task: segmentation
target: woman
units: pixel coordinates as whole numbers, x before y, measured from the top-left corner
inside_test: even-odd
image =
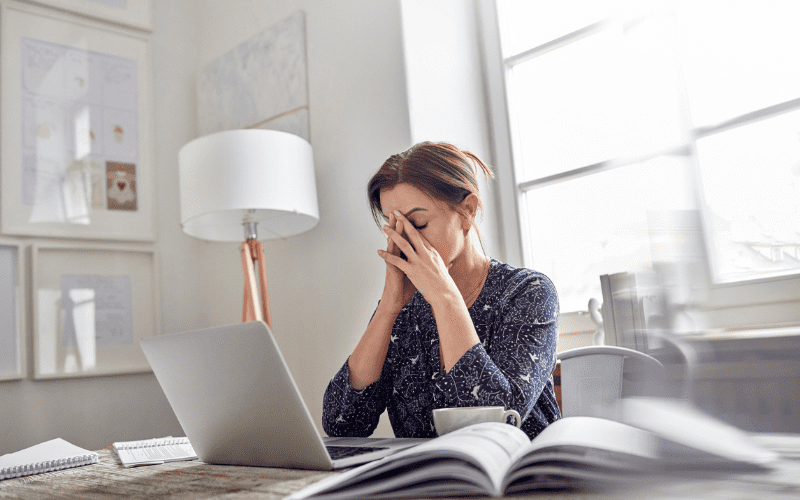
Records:
[[[479,236],[475,218],[482,205],[476,180],[478,167],[488,179],[491,171],[477,156],[445,143],[421,143],[400,154],[391,156],[369,182],[368,193],[373,215],[387,239],[387,249],[377,251],[386,263],[385,284],[381,300],[355,350],[331,381],[324,396],[323,427],[329,436],[370,436],[386,407],[396,437],[436,437],[431,410],[446,407],[481,406],[502,406],[516,410],[523,418],[521,429],[532,438],[561,415],[554,396],[551,374],[555,366],[556,331],[559,309],[556,291],[548,277],[527,269],[517,269],[485,256],[473,235]]]

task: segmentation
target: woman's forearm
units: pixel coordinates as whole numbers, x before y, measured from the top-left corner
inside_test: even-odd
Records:
[[[366,387],[379,379],[381,374],[391,338],[392,328],[399,311],[380,303],[367,328],[350,357],[348,361],[350,375],[349,382],[352,387],[359,390]]]
[[[460,294],[444,294],[437,297],[431,304],[439,335],[441,353],[444,369],[447,373],[465,353],[480,341],[467,308]]]

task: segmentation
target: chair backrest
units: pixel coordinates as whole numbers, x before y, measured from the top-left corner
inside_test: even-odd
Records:
[[[591,346],[573,349],[559,353],[557,356],[560,361],[561,400],[560,405],[562,416],[592,416],[619,420],[619,402],[623,394],[623,379],[624,363],[626,358],[634,358],[643,362],[647,370],[662,375],[663,365],[652,356],[626,348],[611,346]]]

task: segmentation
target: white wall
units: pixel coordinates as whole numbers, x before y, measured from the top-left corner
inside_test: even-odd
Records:
[[[404,54],[412,143],[424,141],[443,141],[452,143],[477,155],[493,168],[493,158],[489,135],[480,41],[475,5],[472,1],[456,0],[437,0],[433,2],[421,2],[417,0],[401,0]],[[479,224],[487,255],[506,261],[497,222],[500,206],[496,199],[497,188],[494,181],[487,182],[479,175],[479,188],[484,202],[485,210]],[[494,167],[496,177],[504,174]]]

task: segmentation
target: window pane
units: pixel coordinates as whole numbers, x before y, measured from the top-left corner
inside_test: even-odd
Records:
[[[722,282],[784,274],[800,269],[800,110],[707,137],[696,142],[710,243],[710,251],[713,258],[716,280]]]
[[[637,2],[633,1],[562,0],[497,0],[498,15],[503,37],[503,57],[509,57],[538,46],[625,11]]]
[[[585,310],[589,299],[593,297],[602,300],[599,278],[601,274],[625,271],[632,272],[651,269],[651,239],[647,216],[655,213],[692,209],[694,205],[693,190],[685,158],[661,157],[644,163],[616,169],[532,190],[526,193],[525,198],[531,257],[526,266],[547,274],[554,282],[559,294],[562,312]]]
[[[632,25],[617,25],[544,54],[514,67],[511,76],[511,110],[521,174],[520,183],[615,158],[649,154],[685,143],[685,129],[681,121],[680,90],[672,48],[665,33],[667,28],[663,17],[648,17]]]
[[[796,0],[762,0],[738,1],[714,1],[675,3],[675,41],[679,49],[694,126],[712,125],[748,112],[797,98],[800,87],[800,33],[800,3]]]

